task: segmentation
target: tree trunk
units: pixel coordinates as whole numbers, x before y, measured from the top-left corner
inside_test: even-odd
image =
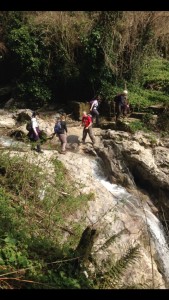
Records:
[[[80,258],[78,258],[78,262],[85,263],[87,262],[89,257],[91,253],[92,248],[94,243],[94,241],[97,236],[97,234],[96,229],[94,229],[88,226],[83,232],[81,238],[77,247],[75,251],[76,255]]]

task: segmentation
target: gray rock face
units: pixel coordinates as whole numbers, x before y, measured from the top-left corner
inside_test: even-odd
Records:
[[[112,180],[116,180],[124,186],[124,177],[121,178],[121,174],[125,174],[128,168],[128,174],[132,174],[134,184],[147,191],[150,195],[161,212],[162,214],[162,209],[165,213],[165,218],[169,220],[169,156],[167,147],[164,146],[162,141],[159,138],[153,137],[150,135],[139,132],[134,135],[123,132],[109,130],[104,132],[102,136],[103,142],[106,146],[106,149],[98,150],[102,156],[106,156],[109,162],[110,175],[112,175]],[[125,181],[127,188],[132,188],[132,184],[130,180]],[[153,145],[151,144],[153,139]],[[117,161],[118,163],[118,169],[117,166]]]
[[[14,127],[16,123],[12,115],[13,114],[4,114],[0,115],[0,128],[10,129]]]
[[[123,283],[129,284],[133,284],[149,282],[151,287],[154,285],[159,288],[165,288],[165,285],[161,276],[154,258],[159,255],[156,249],[155,239],[151,241],[151,252],[150,250],[148,240],[150,232],[148,232],[145,218],[148,218],[152,230],[158,220],[157,218],[154,224],[153,215],[149,207],[146,203],[142,204],[141,197],[134,197],[119,186],[114,185],[112,190],[112,186],[105,178],[104,172],[101,172],[97,166],[96,157],[86,156],[80,153],[73,153],[69,152],[64,156],[60,156],[59,159],[61,160],[77,182],[77,188],[78,186],[78,181],[81,187],[79,193],[84,193],[93,192],[95,195],[95,199],[89,202],[86,212],[79,212],[73,217],[75,222],[80,222],[86,216],[85,226],[92,226],[100,232],[94,245],[92,253],[98,265],[101,269],[108,260],[110,264],[111,256],[116,260],[120,259],[124,255],[127,246],[139,244],[141,253],[139,260],[130,268],[124,273]],[[152,262],[154,267],[154,275],[152,272]],[[110,242],[111,238],[115,242]],[[155,279],[152,280],[153,275]]]

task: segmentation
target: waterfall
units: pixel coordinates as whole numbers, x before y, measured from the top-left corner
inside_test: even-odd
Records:
[[[158,259],[161,265],[167,281],[168,284],[169,282],[169,247],[166,241],[166,239],[163,227],[159,220],[158,219],[151,211],[146,209],[147,225],[148,223],[149,230],[156,246],[156,248],[158,255]]]
[[[127,208],[131,210],[131,206],[133,211],[134,211],[136,215],[142,217],[147,226],[147,228],[151,238],[153,241],[156,248],[158,261],[161,269],[165,277],[167,285],[169,285],[169,247],[166,240],[166,235],[164,229],[162,225],[158,219],[152,212],[150,208],[146,202],[142,203],[140,199],[128,193],[126,189],[119,185],[115,184],[111,184],[104,173],[102,165],[104,163],[100,159],[93,161],[92,168],[93,174],[98,181],[112,194],[113,198],[115,197],[116,200],[119,204],[123,199],[123,205],[125,205],[125,209]]]

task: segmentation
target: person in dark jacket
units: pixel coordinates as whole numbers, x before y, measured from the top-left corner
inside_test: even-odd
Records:
[[[116,122],[122,114],[124,117],[126,113],[126,106],[128,102],[127,98],[128,92],[127,90],[124,90],[123,93],[119,94],[114,97],[114,107],[116,119]]]
[[[56,121],[54,129],[55,134],[57,135],[61,143],[61,152],[59,153],[64,154],[66,154],[67,137],[67,127],[65,115],[64,114],[56,118]]]
[[[37,152],[42,153],[44,152],[41,149],[40,139],[40,135],[41,131],[40,132],[38,121],[39,114],[38,112],[34,112],[32,113],[31,122],[31,127],[32,127],[28,134],[29,139],[33,142],[36,148],[35,149]]]

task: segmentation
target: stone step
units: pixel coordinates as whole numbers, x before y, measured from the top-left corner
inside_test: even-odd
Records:
[[[130,118],[140,119],[144,118],[142,117],[147,113],[145,112],[133,112],[130,114]]]

